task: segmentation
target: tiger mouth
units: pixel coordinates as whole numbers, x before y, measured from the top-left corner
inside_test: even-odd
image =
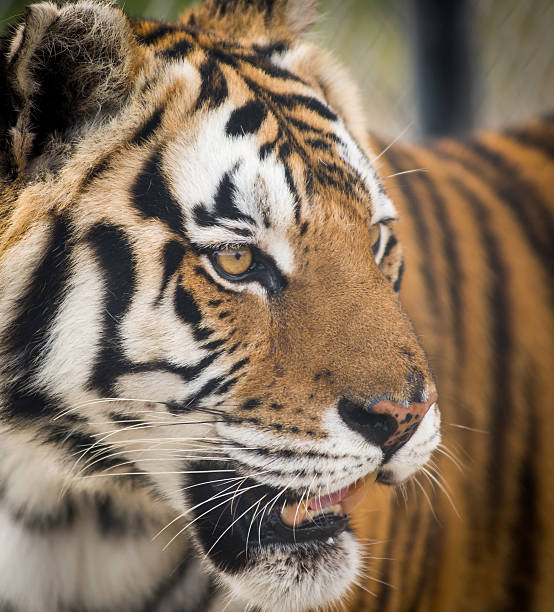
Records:
[[[323,496],[317,495],[308,499],[302,498],[298,495],[282,499],[287,493],[245,477],[245,479],[227,463],[220,466],[221,472],[214,472],[211,464],[211,480],[206,480],[199,465],[198,474],[192,476],[192,486],[189,485],[190,499],[193,505],[194,523],[198,537],[205,552],[215,564],[225,571],[232,572],[240,570],[253,561],[258,552],[269,547],[295,546],[301,544],[323,546],[335,544],[335,539],[350,527],[350,514],[363,499],[376,478],[376,473],[371,474],[353,484]],[[241,483],[236,489],[226,486],[232,478]]]
[[[340,517],[351,514],[356,507],[362,502],[367,493],[369,488],[376,480],[377,472],[373,472],[362,479],[349,486],[324,496],[315,496],[305,501],[287,504],[281,509],[280,517],[283,523],[288,526],[294,528],[302,527],[304,523],[310,522],[321,516],[329,516]]]

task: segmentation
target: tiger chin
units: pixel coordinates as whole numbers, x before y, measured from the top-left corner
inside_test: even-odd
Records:
[[[395,228],[397,212],[378,177],[353,85],[326,54],[301,38],[315,16],[313,3],[296,1],[256,2],[206,0],[173,24],[129,18],[121,10],[100,1],[33,5],[5,45],[1,136],[0,233],[0,530],[18,536],[5,541],[0,564],[21,567],[18,577],[0,571],[0,606],[25,612],[46,609],[198,610],[220,605],[214,595],[221,584],[247,605],[293,612],[340,601],[361,573],[361,547],[349,519],[376,480],[385,485],[405,481],[427,462],[440,440],[436,385],[427,358],[398,297],[404,263]]]

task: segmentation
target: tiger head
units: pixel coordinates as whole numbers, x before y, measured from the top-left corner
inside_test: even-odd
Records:
[[[329,56],[302,37],[313,18],[313,4],[299,1],[207,1],[173,24],[131,19],[113,6],[86,0],[60,8],[48,3],[33,6],[9,44],[5,74],[8,95],[3,116],[0,197],[2,230],[0,246],[0,434],[15,431],[26,458],[14,471],[42,464],[43,505],[63,491],[146,490],[151,508],[162,506],[187,516],[186,532],[212,569],[235,593],[267,609],[294,610],[327,603],[342,596],[360,569],[360,546],[349,524],[349,512],[371,478],[391,485],[409,477],[424,464],[439,441],[439,416],[431,368],[397,296],[403,268],[401,248],[394,235],[395,210],[379,180],[354,87]]]

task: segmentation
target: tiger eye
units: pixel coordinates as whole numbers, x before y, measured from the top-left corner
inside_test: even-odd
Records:
[[[247,247],[240,247],[242,248],[232,249],[232,248],[220,250],[215,253],[214,258],[218,266],[226,273],[233,276],[239,276],[247,272],[251,265],[253,260],[253,257],[251,249]]]

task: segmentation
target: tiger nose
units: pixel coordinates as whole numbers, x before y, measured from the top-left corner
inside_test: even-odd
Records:
[[[437,402],[438,394],[434,391],[429,397],[427,401],[411,403],[406,407],[389,400],[382,400],[367,408],[346,398],[342,398],[339,402],[338,407],[339,414],[347,426],[363,436],[367,441],[381,447],[385,452],[390,453],[394,452],[409,440],[428,411]]]

